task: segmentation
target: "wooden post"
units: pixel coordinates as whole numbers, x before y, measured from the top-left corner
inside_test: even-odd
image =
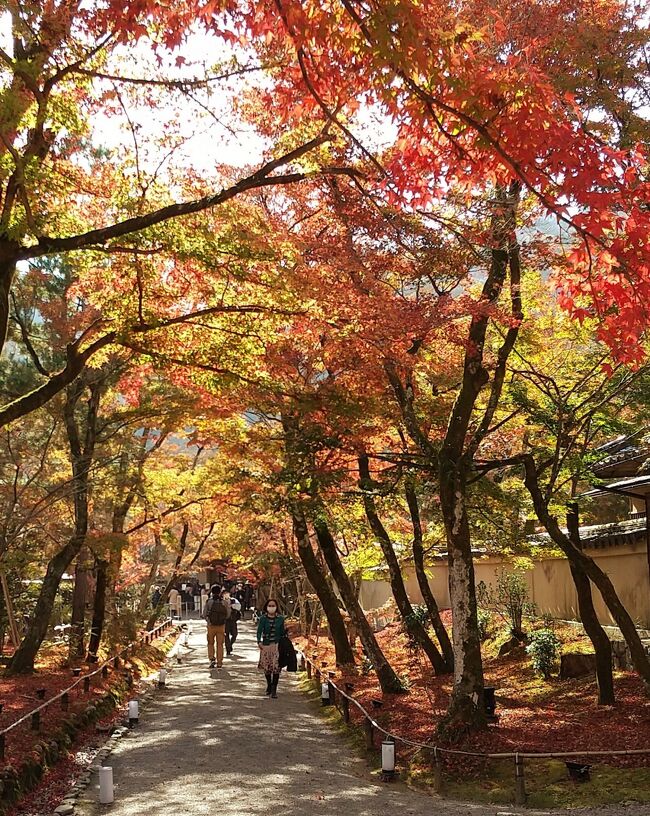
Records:
[[[307,677],[310,681],[312,677],[312,665],[311,661],[305,661]]]
[[[109,672],[107,664],[102,667],[101,673],[103,678],[107,678]]]
[[[524,805],[526,801],[525,779],[524,772],[524,762],[522,756],[521,758],[518,753],[515,757],[515,803],[518,805]]]
[[[114,668],[116,669],[116,670],[120,668],[120,657],[118,656],[116,656],[113,661]]]
[[[442,759],[440,754],[436,748],[433,749],[434,759],[434,788],[435,792],[440,793],[442,789]]]
[[[5,734],[3,733],[4,734],[0,734],[0,760],[4,761],[5,757]]]
[[[89,693],[91,680],[90,676],[85,676],[84,678],[83,689],[84,693]]]
[[[69,696],[67,692],[66,692],[62,694],[61,699],[61,707],[62,711],[67,711],[69,707]]]
[[[338,706],[336,689],[333,683],[333,679],[335,676],[335,672],[331,671],[328,674],[328,688],[330,700],[332,704]]]
[[[350,723],[349,701],[347,697],[341,695],[341,702],[342,716],[345,723]]]
[[[40,730],[40,711],[36,711],[32,714],[31,721],[31,729],[35,731]]]
[[[366,750],[374,750],[374,727],[372,722],[369,718],[364,718],[364,729],[366,745]]]

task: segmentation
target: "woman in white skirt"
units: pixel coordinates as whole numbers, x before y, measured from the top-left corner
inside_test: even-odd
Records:
[[[260,651],[259,668],[264,671],[267,682],[265,696],[277,699],[277,687],[280,673],[279,660],[279,643],[285,632],[285,624],[284,617],[278,614],[278,605],[275,599],[269,598],[264,606],[263,613],[259,620],[257,630],[257,640]]]

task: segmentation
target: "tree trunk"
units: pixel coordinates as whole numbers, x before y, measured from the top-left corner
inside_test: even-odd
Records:
[[[16,264],[14,258],[1,259],[2,253],[8,249],[8,242],[2,241],[0,244],[0,352],[4,347],[7,337],[10,308],[9,310],[10,294],[16,268]]]
[[[90,571],[88,562],[90,557],[90,551],[84,546],[79,553],[76,560],[74,590],[73,588],[72,605],[71,626],[69,642],[69,658],[70,662],[83,659],[85,655],[85,636],[86,606],[88,602],[90,586]]]
[[[101,384],[97,382],[89,384],[90,394],[86,413],[84,441],[82,445],[79,427],[74,411],[86,385],[77,380],[70,388],[64,409],[64,415],[71,455],[73,477],[72,481],[75,521],[75,531],[65,547],[50,560],[36,605],[32,621],[28,631],[16,652],[7,671],[11,674],[25,673],[33,671],[35,658],[46,634],[55,600],[62,576],[84,545],[88,528],[88,501],[89,471],[93,458],[96,439],[97,418],[101,393]]]
[[[79,541],[73,537],[66,546],[49,561],[46,572],[29,628],[19,647],[15,653],[8,668],[7,673],[12,675],[34,671],[34,661],[40,647],[46,635],[53,606],[62,576],[83,544],[83,540]]]
[[[320,514],[314,518],[313,523],[320,547],[333,578],[337,586],[353,624],[357,629],[364,647],[377,675],[383,693],[402,693],[405,689],[384,655],[364,614],[354,592],[337,551],[335,542],[324,517]]]
[[[469,524],[466,507],[466,486],[465,475],[457,462],[441,457],[440,470],[440,502],[445,525],[448,550],[449,582],[453,627],[452,631],[454,655],[454,686],[448,712],[441,726],[443,734],[456,735],[460,732],[484,727],[487,721],[483,703],[484,680],[479,637],[474,573]]]
[[[96,588],[93,609],[93,615],[88,650],[88,656],[92,663],[96,661],[104,627],[106,604],[106,593],[108,581],[109,562],[105,559],[97,559],[97,566]]]
[[[306,519],[303,511],[295,507],[292,511],[293,526],[298,546],[298,553],[307,578],[318,597],[327,619],[330,633],[335,646],[336,665],[354,665],[355,659],[353,650],[349,644],[344,620],[341,614],[336,596],[327,579],[320,568],[309,540],[309,534]]]
[[[499,188],[492,223],[493,246],[490,269],[482,288],[481,301],[483,307],[471,319],[464,358],[462,383],[453,407],[438,458],[440,501],[448,545],[450,596],[453,622],[454,668],[454,687],[448,712],[440,727],[441,732],[457,738],[460,731],[486,727],[486,716],[483,703],[483,673],[478,626],[474,571],[467,506],[467,476],[477,450],[489,430],[499,403],[505,378],[507,361],[518,335],[520,321],[523,317],[521,306],[519,252],[515,231],[520,185],[514,181],[508,189]],[[490,314],[486,306],[498,303],[509,269],[510,273],[510,293],[513,324],[507,331],[497,355],[488,397],[481,419],[469,433],[478,397],[490,381],[490,375],[484,363],[484,349]]]
[[[305,579],[300,579],[298,587],[299,611],[299,630],[301,635],[305,636],[307,631],[309,612],[309,603],[307,598],[306,583],[307,583]]]
[[[160,611],[167,603],[170,592],[177,579],[184,554],[186,549],[189,530],[189,524],[185,521],[179,543],[179,549],[174,567],[171,575],[152,613],[147,622],[146,627],[147,631],[151,631],[154,627]]]
[[[424,556],[423,539],[418,500],[413,484],[407,479],[405,488],[406,498],[412,520],[413,532],[413,543],[412,547],[415,571],[419,587],[429,614],[430,620],[439,642],[448,672],[452,672],[454,667],[454,656],[452,643],[448,633],[441,619],[438,605],[431,589],[424,565]]]
[[[571,572],[577,593],[580,618],[584,628],[593,645],[596,659],[596,671],[598,691],[598,705],[615,705],[615,699],[612,666],[612,650],[611,643],[596,614],[593,603],[590,581],[582,569],[575,564],[570,563]],[[580,540],[578,507],[575,503],[567,514],[567,525],[570,539],[577,549],[582,549]]]
[[[538,519],[542,523],[552,539],[564,553],[571,563],[583,571],[596,586],[620,630],[628,646],[635,669],[643,679],[646,685],[650,690],[650,664],[634,622],[620,600],[610,579],[591,558],[576,547],[561,529],[556,518],[550,513],[540,487],[534,460],[529,454],[521,458],[525,466],[525,484],[531,496]]]
[[[138,487],[141,483],[144,466],[148,456],[162,445],[167,433],[161,434],[153,446],[147,447],[150,437],[150,428],[143,429],[140,439],[135,471],[129,477],[129,456],[127,450],[123,450],[120,458],[118,490],[112,513],[111,529],[113,536],[121,536],[125,545],[128,538],[123,534],[127,516],[136,498]],[[114,547],[105,568],[106,572],[106,585],[102,605],[95,605],[94,625],[97,641],[96,649],[98,649],[104,629],[107,609],[113,618],[117,616],[115,586],[121,567],[123,547]]]
[[[148,575],[143,587],[139,601],[137,614],[140,619],[142,618],[148,605],[149,595],[159,567],[162,554],[164,549],[160,533],[154,532],[155,545],[151,567]]]
[[[361,490],[365,512],[371,531],[379,542],[388,566],[390,582],[397,607],[410,637],[423,650],[437,675],[449,673],[450,669],[444,659],[427,633],[425,628],[416,616],[407,593],[398,559],[395,552],[392,541],[378,514],[373,496],[368,457],[365,454],[359,457],[359,486]]]

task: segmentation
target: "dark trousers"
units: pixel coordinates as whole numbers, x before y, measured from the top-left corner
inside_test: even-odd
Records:
[[[226,651],[229,655],[232,652],[234,644],[238,636],[238,632],[237,621],[233,621],[227,620],[226,624],[225,633],[225,641]]]

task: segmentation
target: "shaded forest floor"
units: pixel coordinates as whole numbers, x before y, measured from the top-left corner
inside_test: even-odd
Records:
[[[508,638],[505,630],[492,632],[483,644],[485,683],[496,688],[498,723],[481,733],[465,736],[450,748],[487,753],[518,752],[578,752],[582,750],[626,750],[650,747],[650,701],[637,674],[629,672],[614,672],[616,705],[598,706],[595,679],[543,680],[534,673],[529,656],[522,647],[499,659],[498,648]],[[451,677],[435,677],[422,652],[411,649],[399,623],[392,623],[376,635],[380,645],[409,692],[402,695],[382,695],[373,671],[364,669],[363,656],[358,642],[359,669],[336,671],[335,683],[354,683],[353,695],[381,726],[395,734],[418,742],[442,744],[435,731],[447,708],[452,686]],[[526,760],[526,772],[530,803],[539,806],[560,806],[629,800],[650,801],[650,753],[645,755],[593,758],[585,761],[594,763],[591,786],[568,783],[566,766],[562,760]],[[449,794],[499,803],[511,801],[514,776],[512,760],[486,760],[480,757],[444,755],[444,771]],[[433,778],[426,754],[398,746],[403,762],[409,763],[412,780],[431,785]],[[324,633],[316,639],[295,638],[307,655],[318,653],[318,661],[327,662],[329,670],[334,670],[334,649]],[[578,628],[568,625],[556,625],[555,631],[563,643],[563,651],[579,652],[590,651],[590,643]],[[352,721],[360,725],[362,714],[351,706]],[[373,710],[372,700],[383,700],[380,710]]]

